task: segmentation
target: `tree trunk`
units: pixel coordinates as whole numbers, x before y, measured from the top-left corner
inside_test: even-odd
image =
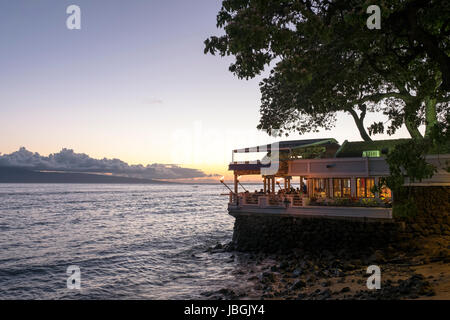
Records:
[[[365,141],[369,141],[371,142],[372,140],[368,134],[364,126],[363,121],[364,117],[360,118],[356,112],[356,111],[351,108],[347,109],[347,110],[352,116],[359,131],[361,138]]]
[[[417,114],[419,109],[422,102],[419,97],[414,97],[412,100],[408,101],[404,101],[405,103],[404,116],[404,122],[407,129],[412,139],[422,139],[423,137],[418,128],[417,119]]]
[[[422,139],[423,137],[418,128],[413,121],[409,120],[405,118],[405,125],[411,137],[411,138],[418,139]]]
[[[437,123],[436,103],[436,99],[427,97],[426,99],[425,97],[425,112],[426,126],[425,137],[428,137],[431,133],[432,129]]]

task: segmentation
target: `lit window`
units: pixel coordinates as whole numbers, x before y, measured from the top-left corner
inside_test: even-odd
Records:
[[[336,197],[350,197],[351,195],[350,179],[333,179],[333,196]]]
[[[327,180],[329,179],[313,179],[313,195],[316,197],[325,198],[327,195],[327,189],[328,191],[327,184]]]
[[[351,197],[351,180],[349,179],[342,179],[342,197]]]
[[[374,187],[375,183],[375,179],[373,178],[357,178],[357,197],[360,198],[372,198],[375,196],[372,192],[372,188]]]

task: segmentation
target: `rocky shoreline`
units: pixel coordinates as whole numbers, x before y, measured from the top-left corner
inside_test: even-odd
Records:
[[[235,220],[232,242],[224,246],[220,244],[208,250],[211,254],[230,253],[229,263],[234,266],[233,275],[235,279],[231,285],[214,292],[205,292],[201,295],[206,299],[312,299],[316,300],[329,299],[382,299],[386,300],[407,299],[450,299],[450,187],[409,187],[402,193],[396,195],[396,203],[402,203],[409,194],[413,196],[418,212],[407,217],[399,217],[386,221],[382,219],[365,219],[310,217],[300,217],[289,215],[246,213],[234,214]],[[372,275],[367,273],[367,268],[373,265],[379,266],[381,273],[381,289],[368,289],[367,280]]]
[[[257,252],[250,253],[236,252],[231,243],[224,246],[219,244],[215,247],[208,250],[211,254],[230,252],[230,263],[234,263],[236,267],[233,273],[237,281],[232,286],[223,288],[217,291],[203,292],[202,296],[206,299],[278,299],[301,300],[322,300],[335,299],[366,300],[379,299],[386,300],[409,299],[450,299],[450,235],[420,239],[415,246],[400,249],[391,247],[376,249],[369,248],[359,251],[349,251],[343,250],[333,251],[323,250],[316,252],[295,249],[284,252],[271,253]],[[368,289],[366,283],[369,275],[366,268],[371,265],[378,265],[381,271],[381,290]]]

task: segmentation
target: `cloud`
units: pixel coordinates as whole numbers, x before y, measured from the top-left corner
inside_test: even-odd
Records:
[[[51,170],[56,171],[79,172],[111,173],[115,175],[138,178],[153,179],[184,179],[206,177],[211,176],[198,169],[185,168],[172,164],[153,164],[145,166],[141,165],[130,165],[119,159],[95,159],[83,153],[75,153],[73,150],[64,148],[58,153],[51,154],[48,156],[42,156],[38,153],[32,153],[22,146],[18,151],[8,154],[0,155],[0,166],[11,167],[21,167],[39,170]]]
[[[156,98],[146,98],[148,99],[144,99],[143,102],[145,104],[153,105],[154,104],[163,104],[163,100]]]

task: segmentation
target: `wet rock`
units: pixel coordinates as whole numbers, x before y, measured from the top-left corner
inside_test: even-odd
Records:
[[[264,272],[261,276],[261,282],[266,283],[271,283],[275,282],[275,275],[273,273],[269,272]]]
[[[321,283],[322,288],[323,287],[327,287],[331,286],[332,282],[329,280],[327,281],[325,281]]]
[[[228,288],[223,288],[221,289],[217,292],[221,294],[226,297],[224,298],[235,299],[237,296],[233,290]]]
[[[330,298],[332,294],[330,289],[328,288],[326,289],[325,290],[321,292],[321,296],[325,299],[329,299]]]
[[[362,265],[362,261],[359,259],[356,259],[352,260],[352,265],[356,266],[355,267],[355,268],[363,266]]]
[[[213,291],[205,291],[207,292],[203,292],[199,294],[206,297],[209,297],[213,295],[214,294],[216,293]]]
[[[296,290],[301,289],[305,287],[306,287],[306,283],[305,282],[301,280],[296,280],[298,281],[295,281],[293,285],[291,287],[292,290]]]
[[[336,277],[343,277],[345,276],[344,271],[343,273],[341,269],[336,269],[334,273]]]
[[[352,271],[352,270],[356,269],[356,266],[350,263],[346,263],[343,265],[343,269],[348,271]]]
[[[292,272],[292,276],[295,277],[297,277],[301,275],[303,273],[301,269],[296,269]]]
[[[381,250],[377,250],[368,258],[368,262],[371,263],[384,263],[386,260],[384,256],[382,251]]]
[[[306,298],[308,296],[305,294],[302,293],[298,294],[297,298],[298,300],[302,300]]]

